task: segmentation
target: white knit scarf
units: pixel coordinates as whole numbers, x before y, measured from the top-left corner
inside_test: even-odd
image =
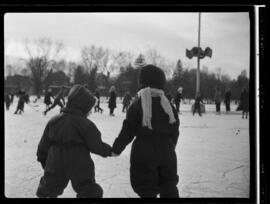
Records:
[[[147,87],[143,89],[142,89],[138,92],[138,96],[142,98],[141,99],[143,115],[142,123],[143,127],[147,127],[150,129],[152,129],[151,121],[152,115],[152,97],[160,97],[160,99],[161,105],[164,110],[169,116],[169,123],[171,124],[175,122],[176,122],[176,120],[174,116],[172,108],[169,101],[165,95],[164,96],[164,91],[160,89],[150,88],[151,87]]]

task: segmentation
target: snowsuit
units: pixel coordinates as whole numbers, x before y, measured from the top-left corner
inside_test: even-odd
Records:
[[[113,115],[114,110],[116,107],[116,98],[117,96],[115,92],[113,90],[111,93],[110,91],[109,105],[108,106],[110,110],[110,115]]]
[[[115,140],[113,146],[113,153],[120,154],[131,141],[136,137],[132,145],[130,160],[130,179],[133,190],[141,197],[156,197],[158,193],[162,197],[179,197],[178,190],[176,186],[178,182],[177,167],[177,162],[175,150],[179,134],[179,121],[177,112],[172,105],[173,112],[177,122],[173,124],[169,124],[169,118],[160,105],[160,97],[152,97],[152,130],[142,126],[142,115],[141,98],[134,101],[128,109],[126,118],[123,122],[123,126],[119,135]]]
[[[197,110],[198,112],[198,113],[201,117],[201,110],[200,103],[202,103],[202,100],[200,96],[196,96],[195,101],[193,112],[193,116]]]
[[[10,110],[9,109],[11,102],[11,98],[9,94],[6,94],[4,100],[5,98],[6,110]]]
[[[220,112],[221,97],[221,91],[216,91],[214,99],[216,104],[216,112]]]
[[[126,112],[124,111],[127,110],[130,104],[132,98],[131,98],[130,94],[126,94],[124,97],[123,102],[123,107],[122,112]]]
[[[180,104],[182,96],[182,94],[177,91],[177,93],[175,97],[175,103],[177,112],[179,113],[180,109],[179,111],[180,107]]]
[[[225,96],[225,101],[226,111],[230,111],[230,106],[231,96],[231,92],[230,91],[226,91]]]
[[[39,197],[56,197],[62,194],[70,179],[73,188],[76,192],[78,197],[102,197],[103,191],[101,187],[95,182],[95,168],[90,152],[106,157],[111,155],[111,147],[102,141],[100,132],[97,128],[95,124],[86,117],[86,112],[89,112],[94,103],[90,96],[86,96],[82,97],[75,97],[69,101],[66,108],[62,109],[61,113],[53,117],[47,124],[38,146],[37,155],[37,160],[41,163],[44,168],[44,174],[41,179],[36,195]]]

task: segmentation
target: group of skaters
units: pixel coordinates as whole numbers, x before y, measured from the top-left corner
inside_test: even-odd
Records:
[[[45,115],[51,110],[57,106],[59,106],[61,110],[65,105],[65,97],[67,94],[67,88],[63,86],[58,93],[54,96],[50,87],[45,93],[44,101],[46,108],[43,114]],[[21,114],[24,110],[24,104],[29,102],[29,96],[24,90],[20,90],[15,93],[5,94],[4,101],[5,99],[6,109],[8,110],[14,99],[15,94],[19,98],[16,110],[13,114]],[[242,111],[242,118],[248,118],[249,106],[249,94],[246,88],[243,89],[240,96],[240,101],[236,111]],[[184,88],[179,87],[174,97],[172,97],[170,93],[167,93],[166,96],[171,103],[175,106],[177,113],[181,114],[180,109],[181,100],[183,99],[182,93]],[[111,116],[115,116],[114,111],[116,107],[117,94],[115,86],[111,86],[109,90],[109,98],[108,102],[109,114]],[[195,96],[194,106],[192,112],[194,116],[196,112],[201,116],[202,116],[201,104],[205,104],[199,91]],[[123,98],[122,103],[122,112],[124,113],[127,111],[133,100],[137,98],[137,93],[133,99],[129,91],[126,91]],[[220,108],[222,100],[222,95],[221,91],[218,86],[215,90],[214,98],[216,109],[216,114],[221,114]],[[225,89],[224,101],[226,112],[228,114],[231,110],[230,103],[231,105],[231,92],[229,88]],[[104,110],[100,107],[100,94],[97,88],[93,94],[96,100],[94,107],[94,112],[103,113]],[[88,89],[87,85],[83,86]]]
[[[50,88],[45,92],[44,101],[45,105],[46,103],[46,110],[42,113],[45,115],[52,109],[57,106],[59,106],[61,110],[65,105],[65,96],[66,90],[63,86],[55,97],[54,97],[52,93],[52,89]],[[116,104],[117,98],[117,94],[115,86],[111,86],[109,90],[109,98],[108,102],[109,114],[111,116],[115,116],[114,111],[117,106]],[[94,107],[94,112],[103,113],[104,110],[100,107],[100,93],[98,89],[97,88],[93,94],[96,100]],[[131,94],[127,91],[124,96],[123,99],[123,104],[122,113],[126,112],[131,103],[132,99],[132,98]],[[88,89],[88,85],[84,85],[85,88]],[[51,99],[55,100],[53,101],[53,103]]]
[[[238,111],[242,110],[242,118],[248,118],[249,106],[249,94],[246,88],[244,87],[241,92],[240,97],[240,101],[238,106],[236,110]],[[217,114],[220,114],[220,106],[222,101],[222,97],[221,90],[217,87],[215,92],[215,96],[214,98],[216,106],[216,110]],[[231,102],[231,92],[229,88],[227,88],[225,92],[224,101],[226,112],[227,113],[231,110],[230,106]]]
[[[237,107],[236,111],[238,111],[242,110],[242,118],[248,118],[249,106],[249,94],[246,88],[244,87],[241,93],[240,98],[239,106]],[[204,104],[200,91],[195,95],[195,101],[193,111],[193,116],[197,111],[200,117],[201,115],[202,117],[201,105]],[[215,90],[214,100],[215,102],[216,110],[216,114],[221,114],[221,109],[222,95],[221,91],[219,87],[218,86]],[[231,110],[231,106],[230,108],[231,102],[231,91],[228,87],[225,91],[224,100],[225,107],[226,113],[229,113]]]
[[[27,104],[30,102],[29,97],[29,96],[26,91],[22,90],[17,90],[19,91],[5,94],[4,99],[6,107],[6,110],[9,110],[10,107],[13,103],[15,94],[19,99],[18,100],[18,101],[16,109],[14,113],[15,114],[22,114],[24,111],[24,106],[25,102]]]

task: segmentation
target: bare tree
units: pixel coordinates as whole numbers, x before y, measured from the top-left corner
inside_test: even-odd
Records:
[[[222,68],[221,67],[217,67],[215,70],[215,73],[218,80],[221,80]]]
[[[69,62],[67,65],[67,76],[72,80],[70,80],[73,84],[74,80],[74,74],[77,67],[77,64],[74,62]]]
[[[14,67],[12,65],[8,64],[5,66],[5,76],[12,76],[14,73]]]
[[[60,56],[61,52],[63,49],[63,43],[59,42],[54,42],[49,38],[40,38],[35,40],[30,44],[28,40],[25,41],[25,47],[27,52],[29,56],[29,60],[27,61],[27,65],[30,69],[31,71],[31,75],[37,97],[40,98],[40,94],[42,93],[42,90],[44,82],[48,76],[52,71],[53,67],[53,60]]]
[[[98,49],[95,45],[93,45],[89,47],[88,46],[84,46],[81,51],[81,54],[82,62],[86,70],[91,71],[89,70],[93,69],[97,62],[96,61]]]
[[[171,76],[175,67],[175,63],[170,61],[160,54],[157,50],[153,48],[149,48],[146,52],[146,60],[148,64],[152,64],[161,68],[165,72],[166,76]]]
[[[107,76],[107,80],[109,80],[110,76],[110,74],[114,71],[118,69],[120,70],[121,67],[124,67],[128,65],[130,55],[126,54],[128,53],[120,52],[115,52],[108,50],[104,50],[103,52],[98,59],[99,59],[99,63],[98,64],[101,71],[103,73]]]

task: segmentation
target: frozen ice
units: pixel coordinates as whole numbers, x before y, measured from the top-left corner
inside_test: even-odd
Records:
[[[224,105],[221,106],[221,115],[215,115],[215,105],[206,105],[206,113],[201,117],[197,114],[194,116],[190,113],[191,105],[187,104],[181,104],[180,125],[180,135],[176,149],[178,161],[178,170],[179,178],[178,189],[182,198],[210,197],[224,197],[249,198],[250,161],[249,142],[249,119],[241,119],[241,112],[235,112],[236,105],[232,104],[230,113],[226,114]],[[16,98],[9,111],[5,111],[5,196],[9,198],[34,198],[39,181],[43,173],[40,163],[36,161],[36,154],[37,146],[46,124],[50,118],[59,112],[60,108],[56,107],[44,116],[41,112],[46,109],[41,98],[36,104],[31,102],[31,107],[25,103],[25,112],[21,115],[13,115],[17,104]],[[131,144],[129,144],[119,157],[115,157],[103,158],[95,154],[91,154],[95,164],[96,181],[101,185],[104,191],[104,197],[109,198],[117,197],[120,198],[134,198],[138,197],[131,187],[129,179],[129,160]],[[103,141],[111,145],[120,131],[125,114],[121,112],[122,110],[122,105],[119,100],[115,113],[115,117],[110,117],[107,103],[105,101],[100,104],[104,110],[103,114],[97,113],[92,113],[89,117],[97,126],[101,132]],[[75,198],[76,194],[69,183],[63,194],[59,197],[66,198]]]

